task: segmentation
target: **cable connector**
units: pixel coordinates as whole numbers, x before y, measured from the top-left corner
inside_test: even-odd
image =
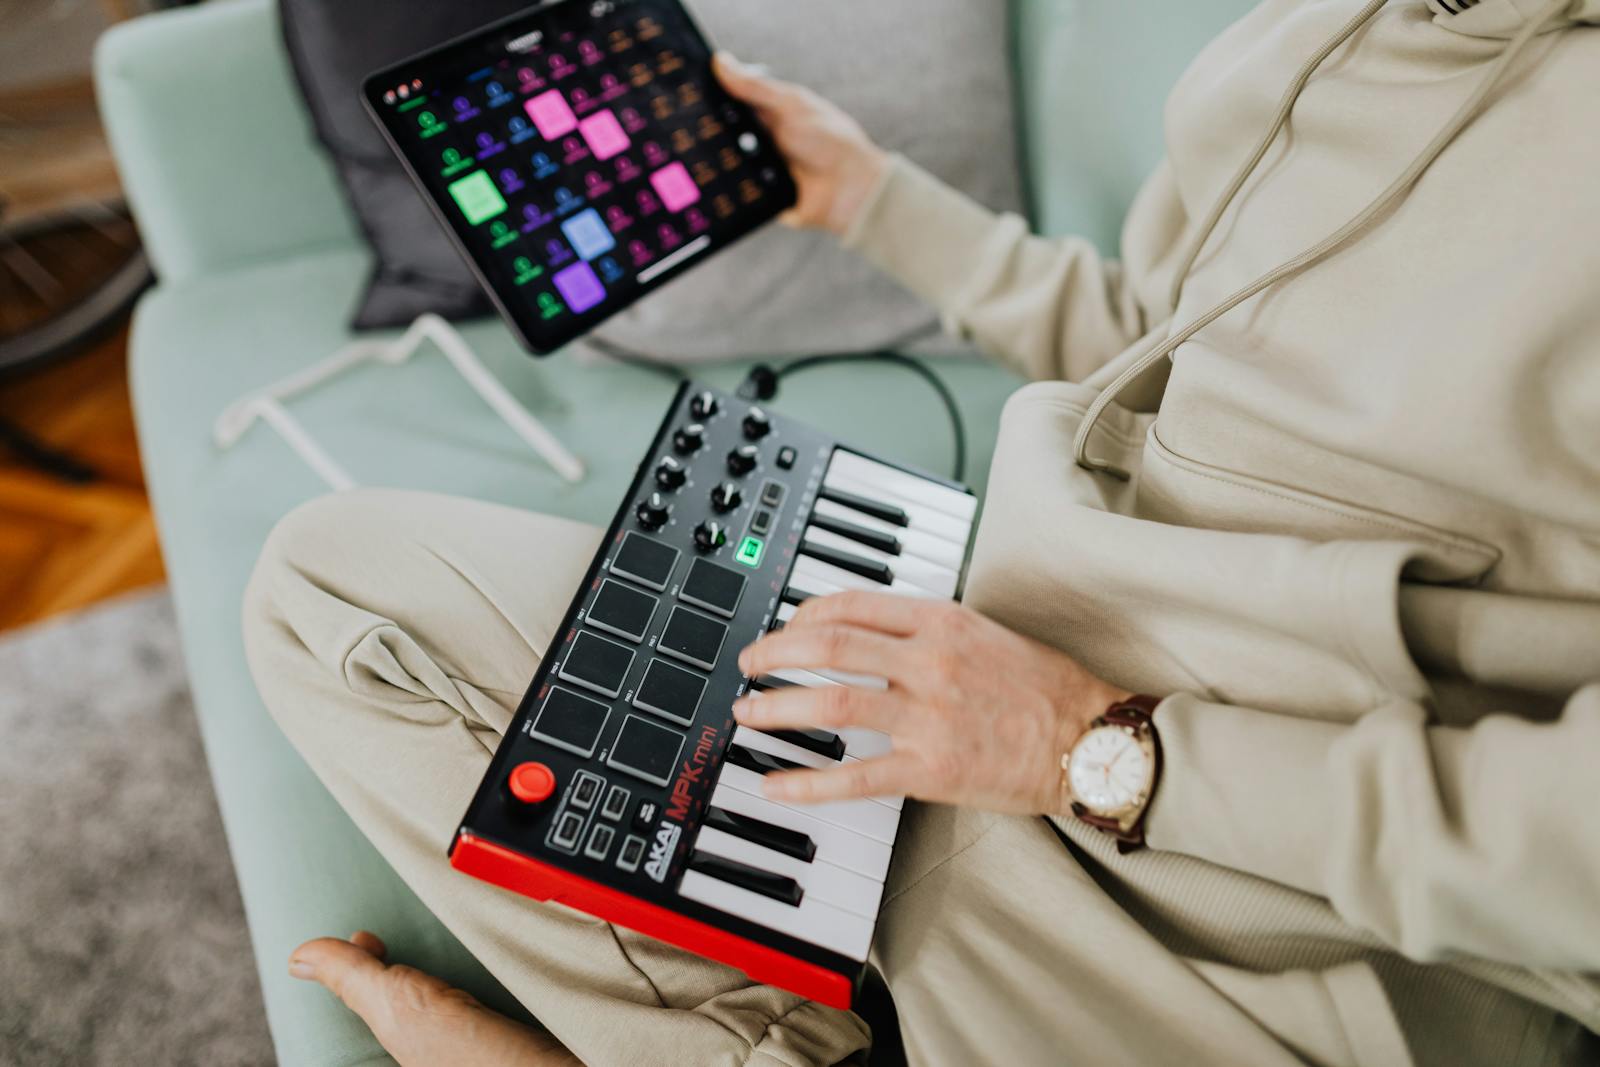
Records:
[[[738,388],[738,395],[746,400],[766,402],[777,396],[780,377],[780,373],[768,364],[758,364],[751,369],[742,385]]]

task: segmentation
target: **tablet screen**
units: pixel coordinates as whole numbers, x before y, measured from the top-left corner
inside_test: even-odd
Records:
[[[794,204],[795,189],[784,163],[753,113],[722,90],[710,70],[711,49],[678,0],[563,0],[513,17],[368,78],[364,93],[369,109],[524,346],[542,355],[560,347]]]

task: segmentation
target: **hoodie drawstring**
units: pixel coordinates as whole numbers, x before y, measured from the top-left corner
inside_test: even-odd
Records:
[[[1104,389],[1090,406],[1074,439],[1074,459],[1079,467],[1127,481],[1131,476],[1126,470],[1088,455],[1088,442],[1097,421],[1128,385],[1222,316],[1269,287],[1306,270],[1339,249],[1411,189],[1442,152],[1477,115],[1485,101],[1518,56],[1539,33],[1573,7],[1574,0],[1550,0],[1535,17],[1529,20],[1498,56],[1465,102],[1397,179],[1348,222],[1312,248],[1278,266],[1223,300],[1133,363]],[[1205,219],[1175,279],[1173,289],[1174,307],[1186,276],[1221,217],[1285,125],[1294,104],[1312,75],[1327,57],[1384,7],[1388,0],[1373,0],[1308,60],[1284,96],[1271,127]]]

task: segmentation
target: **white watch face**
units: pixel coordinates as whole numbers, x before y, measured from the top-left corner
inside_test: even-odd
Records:
[[[1096,814],[1106,815],[1133,807],[1141,801],[1150,779],[1151,769],[1148,753],[1133,734],[1119,726],[1101,726],[1085,734],[1072,751],[1068,769],[1070,784],[1074,797]]]

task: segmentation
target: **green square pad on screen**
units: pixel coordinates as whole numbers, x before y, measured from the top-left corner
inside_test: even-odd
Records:
[[[476,225],[504,212],[507,208],[507,204],[487,172],[478,171],[451,184],[448,189],[470,224]]]

